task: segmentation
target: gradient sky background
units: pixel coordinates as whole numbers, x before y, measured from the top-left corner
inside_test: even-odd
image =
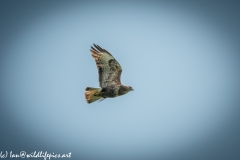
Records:
[[[213,2],[163,1],[130,2],[122,1],[107,2],[81,1],[0,1],[0,8],[1,23],[0,30],[0,73],[1,77],[0,90],[1,97],[0,120],[1,127],[0,138],[0,151],[11,151],[18,153],[23,150],[29,153],[36,151],[45,151],[63,154],[72,152],[72,160],[102,160],[129,159],[195,160],[205,160],[222,159],[235,160],[240,159],[240,124],[239,107],[240,75],[239,68],[240,34],[239,3],[231,1],[222,2],[218,1]],[[89,50],[93,43],[97,44],[106,49],[116,58],[123,68],[122,83],[133,87],[135,91],[114,99],[107,99],[100,103],[87,104],[83,96],[85,87],[98,87],[98,76],[96,66]]]

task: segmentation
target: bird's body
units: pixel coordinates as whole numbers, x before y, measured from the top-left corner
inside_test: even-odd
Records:
[[[126,94],[129,90],[128,86],[120,85],[110,85],[110,86],[103,88],[102,87],[101,93],[100,91],[102,97],[105,98],[112,98]]]
[[[122,69],[120,65],[110,53],[104,49],[103,49],[99,46],[94,44],[94,47],[91,47],[91,50],[92,56],[95,60],[98,69],[99,77],[100,88],[96,88],[88,87],[85,90],[85,98],[88,103],[91,103],[97,100],[104,98],[112,98],[123,95],[127,93],[132,90],[133,90],[132,87],[123,85],[121,84],[120,79]]]

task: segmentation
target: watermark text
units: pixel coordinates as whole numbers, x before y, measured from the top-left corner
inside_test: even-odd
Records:
[[[12,159],[17,158],[43,158],[45,160],[50,160],[52,158],[71,158],[71,152],[64,154],[57,154],[53,152],[54,153],[48,153],[47,151],[43,152],[44,151],[37,151],[39,152],[35,151],[30,153],[24,152],[26,151],[22,151],[19,153],[13,153],[13,151],[1,151],[0,154],[0,159],[9,158],[14,158]]]

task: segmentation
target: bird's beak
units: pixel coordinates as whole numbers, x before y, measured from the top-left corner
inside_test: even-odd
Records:
[[[134,89],[131,90],[134,91]]]

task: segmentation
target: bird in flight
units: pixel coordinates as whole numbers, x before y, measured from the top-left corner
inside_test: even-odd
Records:
[[[123,95],[129,92],[129,91],[133,91],[133,88],[129,86],[122,85],[120,80],[121,72],[122,74],[122,69],[120,65],[112,55],[106,50],[97,45],[93,44],[94,46],[93,48],[92,45],[90,50],[95,61],[97,66],[98,71],[100,88],[87,87],[85,90],[85,98],[87,102],[89,104],[98,100],[102,101],[103,100],[107,98],[115,98],[115,97]]]

